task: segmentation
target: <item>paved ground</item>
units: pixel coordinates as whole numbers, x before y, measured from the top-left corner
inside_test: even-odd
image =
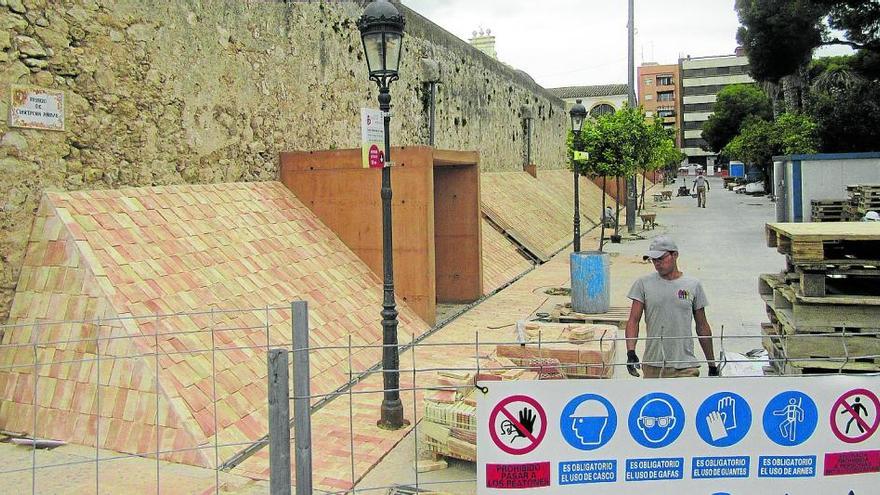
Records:
[[[774,207],[766,198],[737,195],[720,188],[720,180],[712,179],[707,209],[697,209],[694,198],[678,198],[655,206],[650,199],[648,209],[656,211],[659,224],[655,231],[641,232],[621,244],[605,245],[612,258],[612,305],[629,305],[625,295],[634,279],[654,269],[640,259],[652,236],[665,232],[673,237],[681,249],[680,265],[684,272],[702,279],[711,304],[707,311],[716,336],[724,326],[724,348],[741,351],[760,347],[760,323],[766,320],[764,305],[757,293],[757,278],[760,273],[781,271],[784,259],[765,244],[763,224],[773,219]],[[457,343],[449,347],[423,347],[401,356],[401,386],[424,388],[434,383],[435,373],[428,371],[410,375],[413,360],[417,369],[454,367],[474,356],[477,333],[481,342],[508,340],[515,322],[567,301],[569,297],[545,295],[546,288],[569,286],[568,249],[444,327],[426,342],[434,344]],[[380,401],[381,377],[373,376],[358,385],[359,392],[370,391],[380,395],[355,396],[356,411],[365,415],[352,423],[352,433],[343,426],[348,423],[348,404],[343,396],[325,409],[324,420],[342,424],[346,438],[338,437],[336,457],[316,455],[314,462],[316,489],[351,486],[353,470],[359,493],[386,493],[367,488],[416,483],[414,459],[416,455],[415,435],[411,432],[386,432],[376,429],[370,407]],[[38,454],[38,465],[83,462],[45,471],[37,480],[37,493],[94,493],[94,449],[71,445]],[[156,493],[156,461],[137,459],[101,462],[101,493]],[[215,491],[215,472],[195,467],[160,463],[161,493],[210,493]],[[0,458],[4,459],[3,471],[22,470],[0,476],[0,487],[18,487],[22,493],[30,491],[31,450],[0,443]],[[453,493],[475,493],[475,469],[472,463],[451,461],[449,469],[420,475],[418,480],[424,489],[429,481],[460,481],[430,487]],[[268,493],[268,484],[225,473],[220,476],[221,493]],[[408,419],[420,419],[420,395],[402,394]],[[313,439],[325,437],[331,425],[313,421]],[[583,250],[598,246],[597,231],[584,235]],[[355,441],[354,452],[347,451],[349,434],[357,439],[381,437],[379,442]],[[622,365],[616,369],[615,379],[631,379]],[[618,359],[622,362],[625,353],[618,349]],[[102,457],[115,454],[103,451]],[[484,344],[483,353],[491,347]]]
[[[720,179],[711,178],[706,209],[698,209],[694,198],[682,197],[658,205],[648,199],[648,210],[657,212],[657,228],[652,231],[639,232],[621,244],[606,244],[606,251],[611,253],[612,306],[629,305],[625,296],[634,279],[653,270],[652,266],[642,261],[641,256],[654,235],[667,234],[677,242],[680,249],[680,268],[686,273],[702,280],[710,302],[707,313],[715,335],[720,337],[723,329],[724,341],[716,340],[716,353],[721,348],[741,352],[761,347],[760,323],[766,321],[764,304],[757,292],[758,274],[781,271],[784,265],[783,257],[765,245],[764,223],[774,221],[774,205],[767,198],[741,195],[722,189]],[[536,310],[535,299],[527,300],[526,294],[543,294],[543,287],[571,285],[567,249],[493,298],[464,315],[468,328],[492,329],[511,325],[516,319],[514,305],[522,308],[518,318],[526,318]],[[385,493],[371,488],[396,484],[415,485],[414,461],[416,449],[414,434],[410,433],[375,469],[369,472],[357,485],[359,493]],[[421,488],[459,494],[475,494],[475,464],[450,459],[448,469],[420,474],[417,479]],[[454,323],[437,334],[434,338],[448,340],[462,331]],[[544,296],[537,306],[546,310],[568,298]],[[595,249],[598,245],[596,231],[584,236],[582,250]],[[614,379],[632,379],[621,365],[616,370]],[[498,300],[508,300],[504,313],[498,311]],[[624,361],[623,345],[618,348],[618,359]]]

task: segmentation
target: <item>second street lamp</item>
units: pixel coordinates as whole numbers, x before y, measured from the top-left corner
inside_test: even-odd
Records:
[[[574,252],[580,252],[580,236],[579,201],[579,172],[576,160],[580,151],[581,141],[580,137],[582,126],[587,114],[585,107],[581,103],[582,100],[577,99],[575,105],[570,109],[571,124],[571,128],[573,135],[573,145],[574,151],[572,160],[572,164],[574,180],[574,223],[573,228],[574,232],[573,247]]]
[[[366,56],[370,79],[377,83],[379,91],[378,100],[384,123],[384,160],[381,185],[383,248],[383,308],[381,312],[383,332],[383,379],[384,393],[378,426],[388,429],[399,429],[409,423],[403,418],[403,409],[399,391],[399,353],[397,335],[397,312],[395,303],[393,273],[391,188],[390,167],[390,101],[389,84],[397,79],[402,50],[403,29],[406,21],[394,5],[385,0],[377,0],[368,5],[357,22]]]

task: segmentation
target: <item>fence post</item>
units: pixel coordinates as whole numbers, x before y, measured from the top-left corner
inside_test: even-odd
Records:
[[[310,395],[309,335],[308,320],[308,305],[306,301],[295,301],[291,303],[293,324],[294,396],[296,493],[303,495],[312,493],[312,454],[311,450]]]
[[[291,495],[290,470],[290,426],[289,403],[288,360],[287,349],[270,349],[268,357],[268,388],[269,410],[269,442],[270,464],[270,490],[272,494]]]

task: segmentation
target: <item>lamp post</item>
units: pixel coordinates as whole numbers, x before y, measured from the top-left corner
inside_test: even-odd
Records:
[[[574,150],[572,164],[574,179],[574,224],[573,228],[574,232],[573,248],[574,252],[580,252],[580,236],[579,201],[579,173],[575,160],[575,156],[580,150],[581,141],[580,137],[582,126],[587,114],[585,107],[581,103],[582,99],[577,99],[575,105],[570,109],[571,129],[573,133],[573,142]]]
[[[408,424],[403,417],[403,409],[399,391],[399,355],[397,335],[397,312],[395,303],[393,274],[391,188],[390,167],[390,101],[389,84],[398,79],[398,72],[402,49],[403,29],[406,21],[396,7],[386,0],[377,0],[368,5],[357,22],[366,56],[370,80],[375,81],[379,90],[378,100],[384,123],[385,145],[381,184],[383,248],[383,308],[381,312],[383,332],[383,377],[384,393],[378,426],[388,429],[398,429]]]

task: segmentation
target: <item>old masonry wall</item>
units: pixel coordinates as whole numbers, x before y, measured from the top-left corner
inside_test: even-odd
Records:
[[[0,0],[0,114],[9,115],[10,85],[23,84],[65,91],[65,131],[50,131],[10,128],[6,119],[0,125],[0,320],[5,322],[37,205],[44,191],[112,188],[169,184],[269,180],[277,177],[279,151],[359,147],[359,108],[377,106],[375,83],[369,82],[356,23],[365,2],[293,2],[246,0]],[[391,131],[395,145],[428,144],[428,80],[436,80],[436,147],[480,151],[482,171],[521,170],[525,156],[524,117],[532,117],[532,160],[540,168],[561,168],[564,163],[564,136],[568,125],[562,102],[523,74],[486,56],[409,9],[400,7],[408,19],[400,81],[392,84],[393,121]]]

